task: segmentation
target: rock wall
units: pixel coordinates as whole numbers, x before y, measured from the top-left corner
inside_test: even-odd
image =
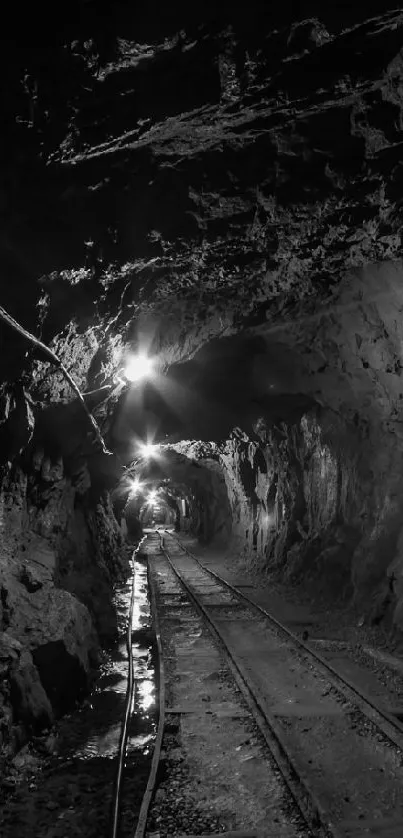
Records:
[[[112,604],[113,583],[126,572],[126,555],[120,529],[113,513],[107,489],[94,477],[92,459],[76,453],[76,458],[66,457],[37,430],[41,428],[40,410],[36,409],[37,427],[27,438],[25,423],[14,424],[14,435],[20,434],[20,440],[14,439],[14,456],[2,465],[0,491],[0,665],[2,677],[0,691],[0,744],[11,749],[17,746],[28,730],[49,724],[54,716],[66,711],[85,690],[99,658],[100,641],[109,642],[116,633],[116,617]]]
[[[218,546],[227,545],[231,532],[231,509],[228,497],[224,473],[220,463],[212,459],[203,459],[203,467],[206,473],[204,480],[196,483],[190,497],[189,509],[190,513],[190,528],[198,537],[201,543],[210,544]]]
[[[156,481],[162,477],[166,480],[168,475],[169,485],[174,487],[177,496],[186,499],[188,516],[185,527],[198,537],[202,543],[214,544],[218,546],[227,544],[231,534],[231,507],[229,501],[223,468],[218,457],[219,448],[216,444],[185,440],[179,443],[170,444],[165,448],[159,465],[157,461],[149,470],[149,476]]]
[[[346,425],[334,412],[318,409],[305,415],[295,424],[268,425],[263,418],[256,424],[253,436],[237,430],[221,449],[220,460],[223,467],[232,514],[232,546],[250,568],[265,572],[291,584],[302,582],[306,590],[332,601],[351,602],[360,609],[368,621],[403,630],[403,525],[401,515],[403,500],[403,479],[402,458],[392,434],[378,441],[371,436],[363,437],[361,428]]]
[[[303,560],[308,546],[324,541],[343,522],[347,525],[353,515],[353,502],[356,489],[356,474],[354,461],[349,462],[346,450],[337,455],[330,440],[325,442],[323,428],[314,415],[304,415],[299,424],[279,427],[267,426],[262,419],[257,425],[253,440],[238,430],[226,444],[220,458],[223,464],[233,517],[232,536],[252,563],[264,569],[280,569],[284,577],[290,577],[302,568],[309,574],[315,574],[315,566],[305,565]],[[338,573],[342,579],[345,572],[340,566]]]

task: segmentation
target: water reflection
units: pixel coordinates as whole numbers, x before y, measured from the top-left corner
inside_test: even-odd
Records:
[[[141,743],[142,747],[150,746],[151,738],[154,738],[156,730],[155,673],[154,656],[153,652],[154,636],[152,628],[150,605],[148,598],[147,566],[141,562],[136,562],[134,592],[134,604],[131,628],[132,634],[132,653],[134,668],[135,687],[132,706],[132,716],[128,734],[128,747],[130,751]],[[142,735],[138,736],[141,730]]]
[[[113,758],[117,756],[127,687],[128,670],[126,638],[132,591],[131,579],[116,590],[115,597],[119,637],[115,645],[108,653],[91,695],[80,713],[81,720],[79,742],[66,748],[72,756],[88,759],[98,756]],[[142,562],[134,561],[134,604],[131,627],[132,635],[132,652],[135,686],[128,730],[127,752],[132,756],[136,753],[151,754],[157,726],[156,709],[154,650],[154,641],[148,597],[147,566]]]
[[[139,689],[139,708],[145,711],[147,710],[155,704],[155,686],[153,680],[145,680],[140,683]]]

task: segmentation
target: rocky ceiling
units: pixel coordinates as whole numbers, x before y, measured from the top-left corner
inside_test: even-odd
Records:
[[[130,4],[80,3],[71,6],[71,18],[58,29],[53,19],[45,32],[40,12],[8,34],[2,48],[3,108],[3,139],[0,200],[3,220],[0,247],[3,305],[33,330],[41,321],[43,336],[50,341],[74,320],[79,331],[92,326],[97,344],[102,342],[97,326],[119,332],[140,315],[153,315],[168,362],[187,357],[210,338],[253,327],[293,320],[323,301],[329,303],[346,271],[401,256],[402,112],[402,12],[388,3],[346,4],[251,4],[247,10],[219,9],[202,3],[163,11],[154,3],[139,12]]]
[[[326,406],[357,425],[370,415],[374,425],[400,433],[401,380],[403,332],[398,314],[403,305],[401,286],[403,11],[375,0],[364,7],[345,3],[250,3],[248,10],[206,3],[168,6],[152,3],[139,10],[129,3],[72,3],[68,20],[58,22],[38,9],[8,31],[1,53],[3,88],[3,137],[0,177],[2,304],[19,322],[52,347],[84,391],[110,388],[88,398],[98,409],[113,448],[123,452],[129,435],[144,436],[149,427],[163,438],[223,439],[235,424],[250,429],[260,415],[294,421],[312,404]],[[50,377],[47,362],[6,326],[1,333],[0,372],[3,380],[25,382],[36,400],[56,402],[71,399],[70,388],[59,374]],[[116,378],[125,345],[144,347],[157,357],[161,377],[138,395],[117,391]]]

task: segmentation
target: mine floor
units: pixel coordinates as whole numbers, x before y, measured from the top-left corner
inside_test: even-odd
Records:
[[[231,553],[202,547],[193,536],[181,535],[180,540],[206,567],[216,572],[227,581],[242,591],[252,600],[265,609],[330,662],[362,691],[369,694],[398,715],[403,713],[403,649],[393,642],[390,631],[380,626],[364,625],[360,612],[344,603],[339,606],[322,601],[319,594],[309,596],[305,591],[273,581],[266,575],[247,570],[241,559],[235,561]]]
[[[149,533],[145,547],[161,630],[166,692],[166,722],[155,794],[147,820],[146,838],[160,838],[228,833],[259,838],[306,838],[323,834],[310,828],[266,743],[226,654],[188,597],[160,550],[158,532]],[[326,687],[319,696],[297,659],[291,670],[271,648],[270,633],[240,607],[235,616],[230,613],[235,601],[230,593],[220,595],[212,577],[208,579],[201,569],[188,571],[186,556],[168,539],[173,559],[202,593],[202,598],[216,614],[228,596],[228,614],[219,618],[230,647],[284,726],[283,733],[301,766],[314,775],[314,784],[343,825],[341,836],[395,838],[403,834],[400,806],[396,804],[403,763],[401,749],[390,746],[359,722],[352,724],[351,743],[355,737],[358,747],[342,750],[350,736],[334,694]],[[105,838],[110,835],[109,819],[115,771],[114,758],[118,743],[126,670],[123,646],[117,646],[116,659],[109,662],[90,701],[25,747],[14,759],[0,789],[0,832],[7,838],[73,838]],[[180,540],[200,561],[277,618],[365,694],[398,719],[403,717],[403,660],[384,628],[365,626],[353,608],[331,608],[318,598],[310,598],[249,570],[231,554],[201,547],[192,537],[181,535]],[[131,765],[122,800],[123,837],[133,834],[149,770],[154,721],[147,730],[134,712],[132,726]],[[148,649],[136,641],[135,648],[141,700],[147,700],[152,677],[147,667],[152,664]],[[134,615],[142,631],[150,622],[144,561],[137,570],[138,604]],[[352,799],[360,797],[358,818],[350,823],[330,794],[334,771],[347,809]],[[381,803],[378,814],[368,820],[365,809],[375,809],[371,783],[362,779],[371,764],[378,779],[374,787]],[[336,751],[326,749],[327,734],[337,726]],[[122,633],[126,617],[128,591],[121,591]],[[315,715],[305,701],[309,691],[322,710]],[[292,701],[305,703],[304,713],[293,712]],[[369,731],[367,757],[358,752]]]
[[[245,832],[264,838],[285,835],[325,835],[346,836],[378,836],[396,838],[402,834],[403,816],[400,800],[403,738],[398,734],[393,744],[350,702],[307,661],[302,659],[251,611],[202,570],[209,567],[287,625],[362,693],[398,719],[402,691],[401,658],[385,651],[386,635],[356,624],[353,612],[342,623],[324,611],[285,599],[281,591],[228,562],[230,557],[199,548],[191,538],[180,540],[200,558],[201,568],[167,537],[165,559],[154,545],[150,558],[152,581],[156,588],[170,700],[167,707],[170,734],[165,737],[167,776],[159,788],[150,821],[151,832],[160,835],[199,834],[207,816],[217,820],[217,830]],[[204,621],[184,594],[175,572],[188,584],[220,629],[222,638],[269,715],[278,719],[280,736],[302,781],[301,799],[307,786],[325,825],[325,831],[310,829],[309,817],[303,824],[294,810],[292,795],[277,769],[238,690],[226,657],[221,655]],[[181,807],[193,802],[192,817],[181,819],[176,800],[177,790]],[[211,822],[202,831],[212,832]]]

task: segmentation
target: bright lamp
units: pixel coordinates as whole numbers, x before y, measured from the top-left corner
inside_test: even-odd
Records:
[[[153,370],[153,360],[144,354],[140,354],[136,355],[133,355],[128,358],[124,371],[124,375],[129,381],[134,382],[142,380],[150,376]]]

